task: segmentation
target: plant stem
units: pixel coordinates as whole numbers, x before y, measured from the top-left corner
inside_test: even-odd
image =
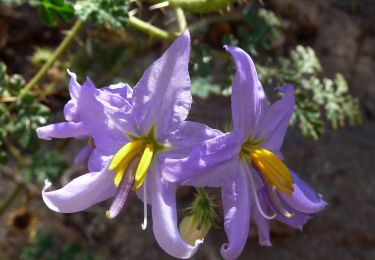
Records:
[[[0,217],[5,211],[12,203],[17,197],[20,193],[25,188],[25,184],[23,183],[18,183],[15,187],[11,194],[7,197],[5,199],[0,206]]]
[[[23,96],[26,92],[30,91],[43,77],[48,71],[54,63],[57,60],[70,44],[82,27],[84,23],[82,20],[77,20],[73,26],[70,30],[68,34],[60,44],[54,52],[50,59],[43,65],[37,73],[20,92],[19,96]]]
[[[151,36],[159,38],[163,40],[171,41],[175,39],[176,37],[175,35],[159,28],[133,16],[129,16],[129,24],[139,30],[150,35]]]
[[[185,15],[183,10],[179,7],[178,6],[175,10],[177,21],[179,29],[179,34],[184,33],[187,27],[187,23]]]
[[[10,152],[16,160],[20,165],[21,167],[25,167],[29,165],[29,162],[24,158],[19,150],[13,144],[8,141],[8,139],[4,138],[4,143]]]

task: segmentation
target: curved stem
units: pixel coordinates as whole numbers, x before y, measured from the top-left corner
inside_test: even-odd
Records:
[[[54,63],[61,55],[70,44],[75,37],[83,26],[84,22],[80,20],[77,20],[71,29],[68,34],[60,44],[54,52],[50,59],[43,65],[37,73],[20,92],[19,96],[23,95],[30,90],[39,82],[52,66]]]
[[[130,15],[129,20],[129,24],[139,30],[150,35],[151,36],[165,40],[170,41],[174,40],[176,37],[175,35],[159,28],[148,23],[140,19]]]

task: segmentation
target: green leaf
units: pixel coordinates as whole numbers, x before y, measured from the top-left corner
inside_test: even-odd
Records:
[[[74,14],[74,9],[72,5],[70,3],[63,0],[41,0],[40,2],[41,14],[43,21],[49,26],[53,27],[57,25],[57,19],[59,19],[64,22],[68,22],[73,18]]]
[[[120,0],[78,0],[74,6],[75,12],[80,19],[84,21],[89,20],[94,24],[101,25],[107,23],[114,29],[120,28],[127,27],[129,19],[128,12],[128,1]]]

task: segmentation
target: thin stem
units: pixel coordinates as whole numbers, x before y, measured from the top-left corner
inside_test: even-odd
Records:
[[[135,28],[154,37],[159,38],[163,40],[171,41],[175,39],[176,37],[175,35],[159,28],[133,16],[130,16],[129,20],[129,24]]]
[[[18,183],[15,187],[11,194],[7,197],[5,199],[0,206],[0,217],[5,211],[12,203],[17,197],[20,193],[25,188],[25,184],[23,183]]]
[[[70,44],[78,33],[82,27],[84,23],[82,20],[77,20],[71,29],[68,34],[60,44],[54,52],[50,59],[43,65],[37,73],[20,92],[19,96],[21,96],[32,89],[43,77],[48,71],[54,63],[57,60]]]
[[[29,162],[23,157],[21,153],[18,149],[17,147],[16,147],[5,138],[3,139],[4,143],[10,152],[17,161],[22,167],[24,167],[28,166]]]
[[[178,6],[175,10],[177,21],[179,29],[179,34],[184,32],[185,31],[187,27],[187,23],[185,15],[183,9],[179,7]]]

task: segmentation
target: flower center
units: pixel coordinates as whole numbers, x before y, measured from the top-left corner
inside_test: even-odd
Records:
[[[168,147],[160,144],[156,141],[155,134],[155,128],[151,127],[150,131],[144,136],[137,136],[130,134],[128,134],[131,140],[116,152],[112,159],[108,168],[109,172],[115,170],[114,179],[114,185],[118,190],[114,200],[110,209],[106,214],[108,218],[114,218],[119,213],[126,201],[131,188],[134,191],[138,190],[142,185],[146,186],[146,176],[148,170],[151,164],[155,154],[157,151],[168,149]],[[143,187],[144,195],[143,199],[144,203],[145,220],[141,228],[145,229],[147,224],[147,196],[146,187]]]
[[[288,169],[285,165],[275,154],[268,150],[258,146],[265,140],[261,139],[252,140],[251,134],[248,139],[242,147],[240,155],[241,157],[246,159],[250,158],[251,163],[258,171],[262,176],[265,181],[275,187],[280,191],[285,193],[289,195],[293,193],[294,191],[293,185],[294,181]]]

